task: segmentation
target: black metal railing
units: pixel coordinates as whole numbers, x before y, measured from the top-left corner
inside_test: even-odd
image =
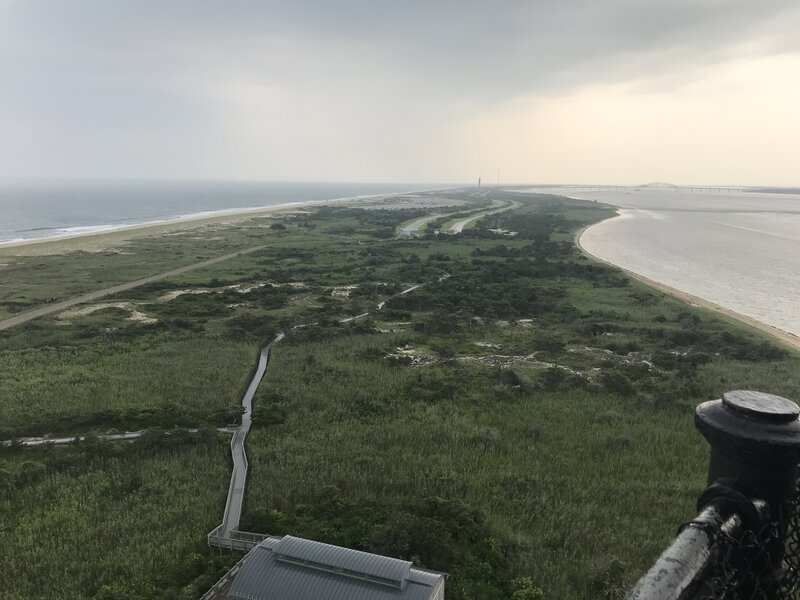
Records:
[[[698,516],[681,527],[675,540],[628,595],[628,600],[781,600],[798,598],[800,571],[800,516],[798,512],[798,464],[800,458],[800,408],[792,401],[775,395],[749,391],[735,391],[724,394],[722,399],[702,404],[696,408],[695,424],[711,446],[708,486],[698,499]]]

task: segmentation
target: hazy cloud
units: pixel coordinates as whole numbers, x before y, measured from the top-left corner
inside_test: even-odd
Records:
[[[625,85],[626,98],[648,102],[657,93],[662,110],[670,108],[666,95],[675,94],[733,65],[762,58],[800,55],[800,8],[795,1],[768,2],[708,0],[627,0],[382,2],[346,0],[326,2],[107,1],[0,0],[0,174],[7,176],[83,175],[116,176],[239,177],[273,179],[472,180],[474,172],[506,161],[520,109],[542,111],[554,99],[588,98],[586,88]],[[511,178],[545,180],[547,175],[518,167]],[[491,139],[495,148],[473,147],[477,139]],[[614,180],[633,177],[621,164]],[[758,79],[768,98],[771,80]],[[719,85],[749,85],[734,78]],[[547,144],[560,133],[548,130]],[[573,165],[578,180],[582,165]],[[476,127],[502,128],[475,132]]]

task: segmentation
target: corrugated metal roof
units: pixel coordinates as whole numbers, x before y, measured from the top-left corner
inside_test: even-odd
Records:
[[[410,562],[369,553],[290,536],[286,536],[274,546],[273,551],[279,558],[307,564],[308,566],[324,568],[349,574],[358,574],[371,578],[394,583],[400,588],[408,577],[412,563]]]
[[[235,600],[430,600],[445,576],[439,574],[413,569],[409,562],[288,536],[282,539],[268,538],[251,551],[231,586],[228,599]],[[356,568],[367,569],[360,572]]]

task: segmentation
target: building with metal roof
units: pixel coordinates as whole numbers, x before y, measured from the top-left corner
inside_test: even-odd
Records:
[[[445,576],[440,573],[415,568],[411,562],[290,536],[280,537],[269,537],[261,542],[247,555],[228,592],[228,600],[443,600]]]

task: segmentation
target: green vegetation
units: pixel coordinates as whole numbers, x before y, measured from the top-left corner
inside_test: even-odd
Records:
[[[691,424],[692,406],[732,388],[751,387],[796,397],[800,382],[797,357],[755,332],[633,282],[618,270],[586,260],[573,246],[573,231],[613,213],[602,205],[547,196],[496,191],[457,214],[484,209],[491,201],[520,202],[518,210],[488,215],[458,235],[434,236],[435,222],[420,239],[394,239],[397,226],[426,214],[417,210],[368,210],[343,206],[139,240],[112,257],[83,254],[35,257],[43,275],[14,270],[5,290],[7,312],[12,302],[36,302],[58,288],[54,275],[79,283],[86,274],[107,283],[142,267],[134,258],[152,257],[160,271],[237,248],[265,245],[261,250],[115,296],[94,312],[70,311],[0,333],[0,437],[152,427],[219,427],[234,421],[260,346],[281,330],[289,335],[274,349],[268,373],[254,403],[254,427],[248,440],[251,476],[242,529],[275,534],[288,533],[408,559],[449,573],[449,599],[618,598],[672,538],[675,526],[693,516],[694,497],[703,487],[708,450]],[[0,513],[8,527],[4,581],[18,581],[11,597],[140,598],[191,598],[236,559],[204,550],[205,534],[220,521],[227,487],[226,439],[206,432],[154,437],[132,444],[82,444],[74,448],[0,449]],[[54,555],[37,543],[69,531],[69,543]],[[98,554],[98,565],[86,565],[89,550]],[[32,572],[54,573],[39,584]],[[344,318],[367,312],[368,317],[343,323]],[[149,552],[148,537],[161,549]]]
[[[235,562],[234,557],[209,555],[204,543],[205,533],[217,524],[219,503],[224,504],[229,468],[225,453],[228,441],[212,431],[201,434],[151,432],[133,443],[108,443],[92,440],[66,448],[6,449],[0,462],[0,503],[3,543],[0,549],[0,576],[3,582],[3,598],[10,600],[89,598],[112,600],[198,598]]]

